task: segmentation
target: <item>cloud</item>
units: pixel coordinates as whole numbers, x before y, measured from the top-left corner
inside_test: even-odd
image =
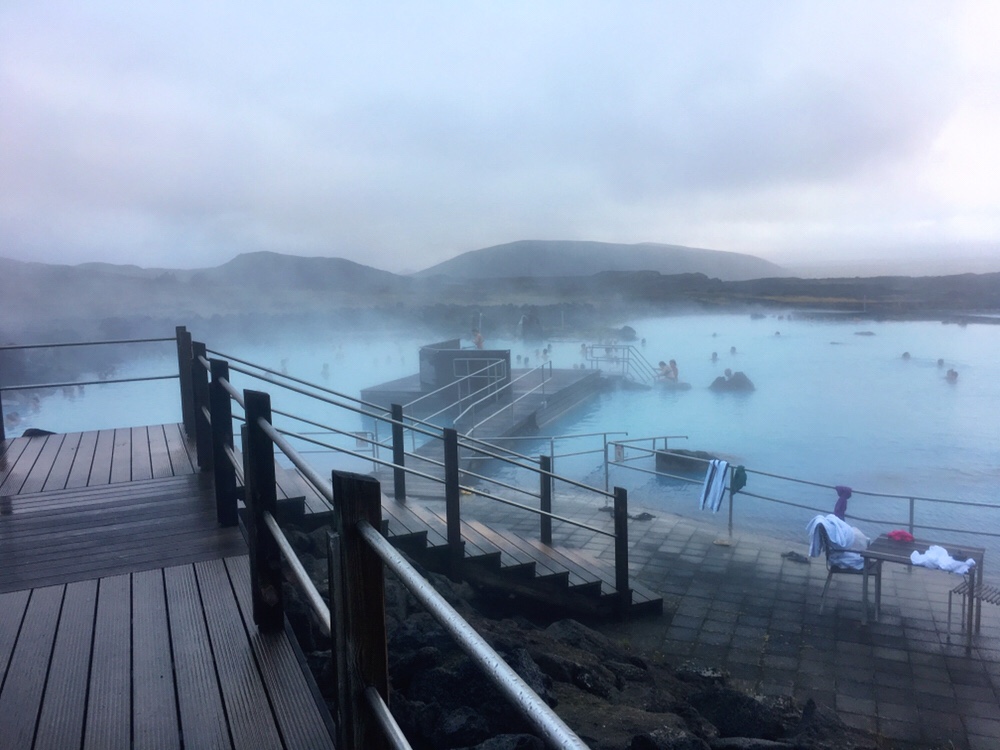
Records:
[[[768,254],[880,244],[897,247],[918,238],[997,240],[997,199],[997,63],[981,19],[997,14],[979,3],[628,3],[569,2],[349,4],[175,3],[146,7],[114,0],[84,4],[37,0],[4,4],[0,19],[0,254],[72,262],[96,259],[168,266],[214,265],[252,249],[336,255],[392,270],[424,267],[466,250],[523,238],[670,242]]]

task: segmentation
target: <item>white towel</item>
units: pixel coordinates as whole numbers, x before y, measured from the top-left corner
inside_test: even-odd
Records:
[[[717,513],[721,506],[726,485],[726,474],[729,469],[728,461],[718,459],[714,459],[709,462],[700,502],[701,510],[708,508]]]
[[[911,564],[936,569],[945,570],[960,575],[966,574],[975,564],[975,560],[971,558],[963,561],[952,558],[946,549],[937,545],[931,545],[926,552],[922,554],[916,551],[911,552]]]
[[[867,537],[859,530],[833,514],[815,516],[807,526],[807,534],[810,541],[809,556],[816,557],[823,553],[817,528],[822,525],[832,545],[839,549],[831,549],[828,556],[829,562],[833,565],[840,567],[847,567],[859,570],[864,567],[864,560],[856,550],[864,549],[867,545]]]

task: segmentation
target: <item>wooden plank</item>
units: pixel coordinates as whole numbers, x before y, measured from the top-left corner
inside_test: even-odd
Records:
[[[0,441],[0,486],[4,483],[10,470],[12,469],[21,454],[29,443],[29,439],[25,438],[10,438],[4,441]]]
[[[531,560],[535,562],[539,576],[554,575],[562,574],[566,572],[563,568],[554,562],[549,556],[537,553],[535,549],[522,538],[514,534],[503,535],[504,545],[509,551],[516,551],[520,554],[528,556]]]
[[[88,481],[88,486],[108,484],[110,480],[115,437],[114,430],[100,430],[98,434]]]
[[[7,477],[6,472],[14,463],[28,445],[28,438],[20,438],[10,437],[5,440],[0,440],[0,483]]]
[[[174,475],[191,474],[196,472],[197,465],[189,449],[187,441],[179,424],[167,424],[163,426],[173,473]]]
[[[145,570],[165,566],[181,565],[246,553],[246,545],[240,540],[226,545],[195,540],[182,549],[167,552],[157,549],[131,553],[126,556],[111,551],[88,563],[86,569],[74,568],[70,561],[55,569],[46,568],[23,571],[0,582],[0,593],[33,587],[78,581],[97,576],[108,576]]]
[[[121,748],[128,747],[131,741],[131,635],[130,630],[131,612],[130,579],[127,574],[102,579],[99,581],[84,740],[83,750],[97,750],[115,747]]]
[[[119,428],[114,431],[114,437],[110,477],[110,483],[130,481],[132,477],[131,472],[132,453],[131,440],[131,428]]]
[[[312,750],[316,748],[333,748],[333,742],[323,716],[323,711],[313,698],[310,686],[300,666],[286,632],[269,634],[258,631],[253,621],[248,557],[228,557],[224,562],[233,585],[242,618],[264,682],[286,750]]]
[[[108,500],[135,498],[138,502],[182,492],[193,498],[197,497],[207,505],[210,505],[211,495],[197,482],[192,482],[190,477],[167,477],[169,478],[140,483],[125,483],[95,487],[70,489],[17,495],[11,498],[10,510],[11,514],[41,512],[48,508],[66,510],[84,507],[89,504],[98,503]]]
[[[52,490],[61,490],[66,486],[82,435],[79,431],[66,434],[44,485],[41,489],[45,491]]]
[[[0,648],[0,690],[5,683],[8,666],[28,603],[31,591],[23,590],[0,595]]]
[[[213,560],[195,564],[206,621],[234,745],[243,750],[281,747],[281,740],[247,638],[231,584],[222,561]]]
[[[437,546],[447,543],[447,537],[438,529],[430,530],[427,524],[419,519],[410,508],[410,503],[402,504],[387,496],[383,492],[382,499],[382,508],[383,518],[389,518],[391,526],[398,526],[402,533],[408,534],[431,531],[432,545]]]
[[[98,432],[89,431],[82,434],[65,487],[72,488],[85,487],[88,483],[95,455],[98,437]]]
[[[86,689],[89,671],[98,583],[96,579],[67,584],[60,616],[47,684],[35,740],[34,750],[59,750],[81,747],[86,708]]]
[[[21,488],[26,480],[44,446],[46,441],[44,437],[27,439],[28,443],[8,471],[3,483],[0,487],[0,495],[15,495],[19,493]]]
[[[133,749],[168,750],[181,747],[177,713],[165,595],[162,570],[156,570],[135,573],[132,577],[133,705]]]
[[[79,580],[97,575],[107,575],[244,553],[247,547],[237,527],[222,528],[217,525],[212,504],[204,502],[198,475],[122,485],[28,496],[23,500],[36,505],[24,509],[17,498],[9,515],[0,516],[0,546],[7,554],[0,556],[0,591],[8,591],[27,586]],[[78,493],[86,498],[73,508],[73,496]],[[129,490],[141,489],[142,498],[129,497]],[[49,494],[57,497],[57,502],[49,503]],[[162,493],[156,492],[159,487],[168,488]]]
[[[173,475],[168,447],[163,425],[156,425],[148,428],[148,432],[150,452],[151,472],[153,478],[169,477]]]
[[[213,750],[233,747],[230,739],[204,618],[200,605],[200,597],[193,566],[168,567],[163,571],[167,601],[167,609],[170,627],[180,722],[186,747]]]
[[[5,750],[30,750],[41,705],[64,589],[60,586],[33,590],[23,621],[23,625],[11,656],[9,671],[11,678],[5,681],[5,688],[0,694],[0,734]]]
[[[276,481],[278,489],[278,497],[304,497],[305,513],[310,514],[328,512],[333,507],[313,488],[311,484],[302,477],[294,467],[290,469],[276,464]]]
[[[130,440],[131,450],[131,481],[138,481],[152,478],[152,471],[149,434],[145,426],[132,427]]]
[[[65,437],[62,433],[36,439],[45,441],[36,461],[21,487],[19,493],[29,493],[41,491],[51,471]]]

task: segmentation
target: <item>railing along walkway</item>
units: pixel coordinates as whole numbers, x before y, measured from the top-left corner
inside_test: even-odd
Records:
[[[572,550],[538,542],[538,521],[534,515],[514,513],[502,506],[490,510],[488,500],[468,498],[464,505],[461,526],[466,577],[477,582],[535,598],[543,594],[553,606],[560,600],[552,598],[553,593],[572,592],[568,607],[600,606],[600,599],[611,600],[616,593],[613,551],[613,545],[599,539],[597,535],[578,530],[589,541]],[[443,569],[448,558],[447,523],[442,484],[423,479],[414,494],[403,503],[395,501],[391,494],[382,493],[383,533],[390,542],[427,563],[437,561]],[[277,468],[278,497],[306,497],[306,514],[314,512],[311,508],[330,507],[296,471]],[[639,584],[633,588],[630,610],[633,615],[662,612],[663,596]],[[613,516],[609,513],[594,513],[592,521],[613,530]],[[523,515],[515,530],[510,527],[512,517]],[[603,553],[597,556],[584,548],[588,543]],[[391,488],[391,472],[384,472],[379,477],[388,477]]]

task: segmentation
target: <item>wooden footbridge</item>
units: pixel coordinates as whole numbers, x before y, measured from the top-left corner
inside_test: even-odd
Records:
[[[0,448],[0,744],[5,748],[303,748],[333,747],[326,716],[285,632],[261,633],[253,622],[247,548],[239,528],[218,526],[211,477],[197,473],[192,447],[177,424],[4,440]]]
[[[574,615],[621,617],[662,610],[661,598],[628,582],[627,507],[624,492],[604,493],[614,504],[605,529],[575,524],[601,540],[585,547],[562,544],[551,526],[574,523],[552,511],[551,472],[542,464],[537,508],[459,484],[458,433],[444,429],[442,460],[428,473],[404,469],[425,488],[439,482],[439,492],[405,492],[403,460],[380,463],[389,495],[334,472],[334,483],[316,476],[271,425],[268,394],[233,389],[226,362],[212,358],[179,327],[177,337],[183,423],[8,439],[0,430],[0,738],[10,748],[205,747],[383,747],[394,730],[385,703],[388,687],[370,607],[379,607],[383,564],[407,578],[406,566],[363,531],[372,522],[380,536],[425,565],[490,590]],[[355,642],[355,669],[335,645],[330,657],[340,656],[336,708],[331,718],[283,616],[283,576],[302,588],[323,629],[341,643]],[[298,563],[278,527],[279,503],[309,526],[333,525],[344,547],[331,546],[330,565],[341,559],[345,568],[329,577],[344,584],[324,607],[310,582],[301,580]],[[555,747],[583,747],[534,695],[526,695],[515,674],[489,675]],[[500,522],[477,517],[475,507],[485,499],[498,499],[515,511],[539,514],[539,537],[531,539]],[[346,521],[353,493],[333,503],[337,482],[375,500]],[[242,450],[232,434],[233,403],[244,408]],[[476,655],[489,647],[460,628],[456,637]],[[440,605],[426,583],[414,583],[432,613]],[[275,449],[282,450],[295,468],[283,468],[271,458]],[[386,416],[396,435],[403,422]],[[372,567],[372,550],[383,560]]]

